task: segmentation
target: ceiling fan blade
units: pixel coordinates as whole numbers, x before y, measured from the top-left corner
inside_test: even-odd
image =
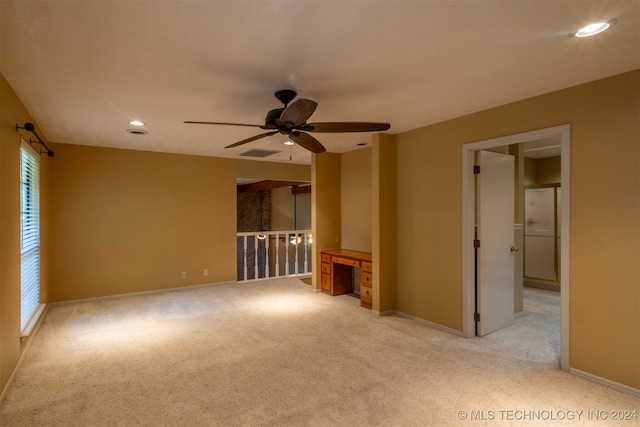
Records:
[[[291,123],[295,127],[305,124],[307,120],[313,113],[318,105],[315,101],[299,98],[286,108],[283,112],[280,118],[280,122],[285,123]]]
[[[215,122],[193,121],[184,121],[185,124],[197,124],[218,125],[225,125],[236,126],[255,127],[264,129],[268,128],[263,125],[244,124],[236,123]]]
[[[312,128],[307,129],[305,126],[305,130],[312,132],[337,133],[356,132],[372,132],[389,130],[390,126],[390,123],[364,122],[321,122],[319,123],[309,123],[307,126]]]
[[[288,135],[291,140],[304,148],[316,154],[321,153],[326,151],[325,147],[316,139],[312,136],[306,133],[294,131]]]
[[[254,136],[237,142],[233,144],[229,145],[223,148],[231,148],[239,146],[256,140],[276,134],[279,131],[272,131],[274,132],[270,132]]]

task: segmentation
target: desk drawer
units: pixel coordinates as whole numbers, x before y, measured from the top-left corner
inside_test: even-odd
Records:
[[[331,256],[326,254],[321,254],[321,262],[326,263],[330,263],[331,261]]]
[[[371,309],[372,307],[372,287],[367,285],[363,284],[361,284],[361,292],[360,296],[361,302],[361,306],[364,307]]]
[[[331,277],[330,275],[322,274],[321,277],[321,289],[326,291],[330,291],[331,289]]]
[[[370,273],[372,273],[372,263],[363,261],[361,267],[362,271]]]
[[[372,275],[373,274],[362,271],[361,274],[361,284],[371,286],[373,282],[372,277]]]
[[[331,265],[326,263],[322,263],[321,270],[322,273],[325,274],[331,274]]]
[[[336,263],[347,265],[355,267],[359,267],[360,265],[360,261],[351,259],[337,257],[333,257],[333,262]]]

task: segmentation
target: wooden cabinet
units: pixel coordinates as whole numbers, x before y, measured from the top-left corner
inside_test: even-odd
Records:
[[[321,254],[321,290],[325,292],[331,293],[331,256],[329,255]]]
[[[370,309],[372,308],[372,286],[368,285],[361,284],[360,294],[361,306]]]
[[[357,280],[360,285],[360,294],[361,306],[370,309],[372,308],[373,292],[372,258],[370,253],[355,251],[344,249],[329,249],[321,251],[321,290],[333,296],[353,292],[353,283]],[[355,268],[359,268],[360,274],[359,278],[353,278]]]
[[[372,307],[372,288],[373,284],[372,269],[372,264],[369,262],[361,262],[360,284],[360,288],[361,306],[371,309]]]

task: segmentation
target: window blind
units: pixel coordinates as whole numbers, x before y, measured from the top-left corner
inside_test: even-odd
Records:
[[[20,181],[21,189],[20,193],[21,213],[21,293],[21,329],[25,335],[24,330],[30,325],[30,321],[39,310],[40,300],[39,278],[40,264],[40,227],[39,158],[24,142],[21,148],[21,177]]]

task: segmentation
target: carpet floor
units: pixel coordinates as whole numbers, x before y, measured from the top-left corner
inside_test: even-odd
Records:
[[[234,284],[217,284],[165,292],[51,306],[0,408],[1,426],[394,426],[556,425],[560,426],[639,425],[639,421],[615,422],[609,418],[612,410],[639,410],[640,398],[559,370],[559,293],[526,288],[525,312],[512,326],[482,338],[464,339],[397,316],[377,317],[359,306],[359,300],[346,295],[335,297],[316,292],[296,278]],[[606,411],[609,420],[595,420],[596,411]]]

